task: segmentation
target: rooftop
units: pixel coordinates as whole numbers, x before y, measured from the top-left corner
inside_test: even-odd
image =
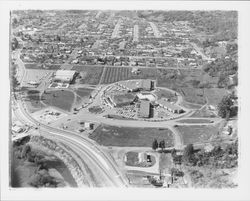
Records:
[[[157,103],[168,108],[172,110],[182,110],[182,108],[177,105],[172,104],[168,102],[168,101],[164,99],[159,99],[161,100],[157,100]]]
[[[77,71],[69,70],[60,70],[56,71],[55,75],[55,79],[61,80],[68,81],[72,80],[76,72]]]
[[[147,101],[142,100],[140,104],[138,113],[140,114],[137,114],[141,117],[148,118],[150,114],[150,103],[151,102]]]

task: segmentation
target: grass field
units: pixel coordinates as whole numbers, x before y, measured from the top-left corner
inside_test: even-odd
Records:
[[[35,69],[50,70],[57,70],[59,69],[61,65],[60,64],[56,64],[46,65],[46,63],[44,67],[40,64],[35,64],[37,63],[31,64],[32,63],[27,63],[26,65],[25,63],[25,68],[28,69]]]
[[[28,109],[30,112],[34,112],[43,108],[44,108],[44,106],[40,101],[40,92],[37,90],[28,90],[26,94],[27,94],[26,97],[25,101],[26,101],[28,108]]]
[[[136,74],[132,74],[131,69],[132,71],[132,68],[124,67],[107,67],[105,71],[104,77],[102,81],[102,84],[107,84],[112,83],[123,80],[136,79],[156,79],[156,69],[145,69],[141,68],[141,73],[137,75]]]
[[[103,67],[89,66],[75,66],[71,69],[74,70],[75,70],[79,72],[81,77],[80,82],[82,84],[86,84],[95,85],[99,84],[100,79],[103,71]]]
[[[212,121],[207,119],[183,119],[176,122],[185,123],[212,123]]]
[[[106,146],[128,146],[135,147],[133,146],[144,147],[151,147],[154,139],[161,140],[165,139],[166,147],[171,147],[174,145],[174,141],[173,136],[171,131],[167,129],[149,128],[142,128],[120,127],[110,126],[104,125],[100,125],[90,136],[90,138],[96,141],[100,144]]]
[[[170,102],[176,102],[177,100],[177,96],[175,96],[175,94],[170,91],[162,89],[158,89],[155,93],[157,95],[158,99],[165,98],[169,99]]]
[[[90,95],[93,90],[94,89],[86,88],[79,88],[76,90],[76,94],[81,97],[84,98],[82,97],[86,97],[90,96]]]
[[[209,142],[211,138],[212,137],[218,133],[219,129],[217,126],[214,126],[198,125],[196,126],[180,126],[176,127],[180,133],[182,138],[185,145],[189,144],[202,143]]]
[[[191,115],[190,117],[216,117],[216,114],[214,112],[207,110],[209,109],[203,108],[200,110],[198,110]]]
[[[83,101],[88,101],[91,94],[93,90],[94,89],[86,88],[77,88],[75,91],[77,96],[76,99],[77,104],[81,103]]]
[[[179,92],[184,96],[184,100],[188,102],[202,105],[206,103],[206,98],[208,98],[208,104],[217,105],[218,103],[226,93],[226,89],[221,89],[217,87],[218,77],[212,77],[205,73],[201,70],[182,70],[162,69],[157,69],[157,86],[169,88],[175,90]],[[204,91],[203,88],[201,88],[204,87]]]
[[[71,111],[72,106],[74,102],[75,96],[73,92],[64,90],[65,91],[59,90],[55,90],[53,91],[47,91],[47,92],[42,94],[41,99],[43,102],[44,103],[49,106],[53,106],[61,109],[67,111]]]
[[[213,105],[218,105],[218,103],[222,100],[223,96],[227,95],[227,90],[222,88],[209,88],[211,89],[206,89],[204,90],[205,94],[205,95],[208,99],[208,104]]]
[[[196,110],[201,108],[203,106],[201,105],[193,104],[189,102],[183,101],[181,104],[182,106],[190,109],[196,109]]]
[[[191,88],[181,88],[177,91],[179,91],[183,97],[185,101],[192,103],[203,105],[206,104],[206,97],[204,91],[203,93],[203,89]]]

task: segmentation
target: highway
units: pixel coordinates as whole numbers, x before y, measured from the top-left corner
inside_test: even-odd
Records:
[[[36,127],[39,127],[39,131],[43,136],[52,137],[59,141],[66,144],[72,148],[72,151],[76,149],[77,153],[81,156],[83,160],[87,160],[91,162],[89,169],[94,169],[96,177],[102,178],[102,182],[104,186],[109,187],[123,187],[128,186],[127,179],[120,171],[117,165],[110,155],[105,152],[100,148],[98,144],[97,144],[91,140],[71,131],[67,131],[56,128],[43,124],[42,124],[31,117],[24,107],[22,101],[16,101],[17,107],[14,111],[17,118],[21,118],[22,121],[26,121],[26,124]]]
[[[81,136],[77,133],[71,131],[67,131],[52,127],[41,123],[34,119],[27,110],[24,103],[21,99],[19,100],[13,100],[13,108],[15,116],[23,123],[32,127],[39,128],[39,132],[44,136],[51,137],[58,141],[66,144],[80,156],[81,156],[83,161],[88,161],[88,167],[92,172],[96,178],[99,178],[99,183],[92,183],[92,185],[110,187],[124,187],[128,186],[128,181],[125,175],[120,171],[118,166],[108,153],[100,148],[100,146],[88,138]],[[19,69],[22,71],[20,79],[20,85],[22,86],[24,75],[25,77],[25,68],[20,58],[20,51],[16,51],[14,57],[16,58]],[[84,167],[81,168],[84,169]]]

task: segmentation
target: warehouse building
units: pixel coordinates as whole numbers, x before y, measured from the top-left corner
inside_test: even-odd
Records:
[[[54,80],[55,82],[70,83],[73,81],[76,76],[76,71],[70,70],[57,70],[55,73]]]

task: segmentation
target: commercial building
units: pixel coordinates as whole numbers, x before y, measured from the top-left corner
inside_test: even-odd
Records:
[[[55,72],[54,81],[66,83],[71,83],[75,77],[76,75],[76,71],[70,70],[58,70]]]
[[[140,103],[138,111],[138,117],[143,118],[149,118],[150,116],[151,105],[149,101],[144,100],[143,99]]]
[[[144,93],[138,93],[137,95],[138,99],[143,100],[149,100],[151,102],[155,101],[156,98],[155,97],[152,93],[146,92]]]
[[[159,99],[161,100],[157,100],[157,104],[161,107],[162,107],[173,113],[175,113],[179,114],[184,112],[184,110],[180,107],[176,105],[169,103],[168,101],[164,99]]]

